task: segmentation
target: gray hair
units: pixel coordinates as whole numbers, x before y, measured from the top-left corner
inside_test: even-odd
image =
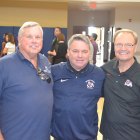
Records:
[[[92,65],[93,63],[93,53],[94,49],[93,51],[93,46],[91,42],[88,37],[88,36],[81,34],[74,34],[68,41],[68,49],[69,49],[73,41],[82,41],[88,45],[90,50],[90,56],[89,61]]]
[[[139,43],[138,42],[138,37],[137,33],[129,29],[122,29],[117,31],[116,30],[114,37],[114,43],[115,41],[117,36],[121,33],[130,33],[133,37],[135,41],[134,45],[135,44]]]
[[[85,42],[89,47],[90,50],[92,45],[89,39],[86,35],[80,34],[74,34],[68,41],[68,47],[69,49],[73,41],[79,41],[77,40]]]
[[[43,30],[39,23],[31,21],[27,21],[29,22],[26,22],[22,25],[20,29],[19,28],[18,36],[20,36],[24,34],[24,29],[27,28],[37,26],[39,27],[42,33],[43,36]]]

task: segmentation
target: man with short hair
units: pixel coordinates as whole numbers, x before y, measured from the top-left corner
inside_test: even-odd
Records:
[[[102,67],[106,74],[106,76],[104,84],[104,98],[105,98],[103,111],[100,131],[103,134],[104,140],[139,140],[140,138],[140,65],[137,61],[134,55],[136,51],[138,43],[138,39],[137,35],[134,31],[127,29],[124,29],[117,31],[114,36],[114,42],[116,59],[112,60],[107,63]]]
[[[53,99],[52,88],[50,65],[46,57],[38,53],[42,50],[43,36],[43,31],[41,27],[38,23],[34,22],[25,22],[19,30],[18,35],[18,47],[15,53],[5,56],[0,59],[0,73],[1,71],[0,80],[0,124],[1,136],[5,140],[49,140],[50,134],[50,126],[52,114]]]
[[[102,85],[104,78],[104,73],[101,68],[99,68],[92,64],[89,64],[90,52],[90,48],[93,46],[87,36],[80,34],[75,34],[69,39],[68,44],[68,48],[67,52],[68,60],[67,62],[60,63],[52,66],[52,72],[54,83],[53,91],[54,93],[54,103],[52,125],[52,136],[57,140],[96,140],[98,129],[97,103],[101,95],[101,91]]]

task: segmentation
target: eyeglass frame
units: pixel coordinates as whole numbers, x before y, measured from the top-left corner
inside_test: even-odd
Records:
[[[123,46],[127,48],[131,48],[137,44],[128,43],[122,44],[124,43],[115,43],[114,46],[118,48],[122,48]]]

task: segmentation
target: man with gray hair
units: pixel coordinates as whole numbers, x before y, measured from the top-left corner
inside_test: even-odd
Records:
[[[0,59],[0,73],[1,71],[0,80],[0,124],[1,136],[5,140],[49,140],[50,132],[50,126],[52,114],[53,97],[52,90],[51,73],[50,69],[50,65],[46,57],[39,53],[42,48],[43,44],[43,31],[41,27],[38,23],[34,22],[25,22],[19,30],[18,37],[18,46],[16,52]]]
[[[104,65],[102,67],[106,74],[103,91],[105,100],[104,102],[104,106],[102,116],[101,126],[100,131],[103,135],[103,140],[139,140],[140,138],[140,65],[134,55],[138,46],[138,38],[137,33],[132,30],[128,29],[123,29],[116,32],[115,31],[114,40],[114,44],[115,54],[116,58],[110,61]]]
[[[95,65],[89,64],[90,53],[90,49],[91,43],[87,36],[80,34],[75,34],[69,39],[68,44],[68,48],[67,52],[68,60],[67,62],[60,63],[52,66],[52,74],[54,81],[54,85],[53,89],[54,95],[54,106],[52,124],[52,136],[57,140],[96,140],[98,128],[97,103],[101,95],[101,91],[102,85],[104,78],[104,73],[101,68],[96,67]]]

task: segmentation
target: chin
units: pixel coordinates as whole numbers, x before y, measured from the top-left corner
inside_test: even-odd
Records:
[[[129,61],[133,58],[121,58],[118,60],[123,61]]]

